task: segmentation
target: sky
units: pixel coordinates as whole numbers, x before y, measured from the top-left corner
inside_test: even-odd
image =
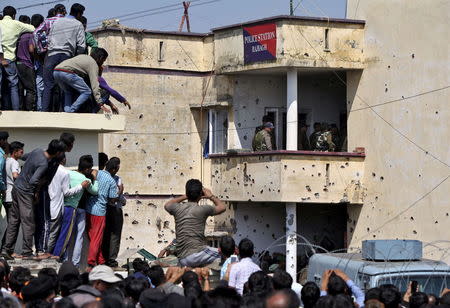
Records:
[[[88,29],[100,27],[102,19],[118,18],[121,24],[131,27],[167,31],[177,31],[183,12],[182,1],[172,0],[82,0],[68,0],[59,2],[65,5],[68,11],[73,3],[78,2],[86,7],[85,15],[88,20]],[[189,12],[191,27],[191,32],[208,32],[213,28],[278,15],[289,15],[289,0],[192,0]],[[294,0],[295,15],[306,16],[345,18],[346,0]],[[50,0],[0,0],[0,7],[11,5],[17,8],[52,1]],[[23,14],[30,15],[39,13],[46,17],[47,11],[57,3],[41,5],[30,8],[18,10],[17,17]]]

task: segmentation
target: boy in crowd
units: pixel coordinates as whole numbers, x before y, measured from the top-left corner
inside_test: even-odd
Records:
[[[71,260],[75,266],[79,266],[80,262],[84,230],[85,230],[86,216],[84,209],[78,208],[79,202],[83,194],[82,189],[76,193],[70,196],[66,196],[64,199],[64,211],[60,233],[53,251],[53,255],[57,257],[63,257],[66,259],[68,245],[73,237],[74,232],[73,229],[76,228],[76,237]],[[85,155],[80,157],[77,171],[69,171],[68,175],[70,183],[66,183],[69,187],[76,187],[81,186],[91,194],[96,195],[98,191],[98,182],[96,181],[92,182],[87,178],[93,175],[93,159],[91,155]]]
[[[123,194],[124,190],[124,186],[121,179],[118,175],[114,175],[113,177],[117,185],[119,198],[118,196],[117,201],[108,204],[106,215],[105,231],[103,241],[103,255],[106,261],[106,265],[113,267],[118,267],[118,262],[116,261],[120,248],[120,243],[122,231],[123,223],[123,214],[122,207],[126,205],[126,200]]]
[[[106,163],[105,170],[100,170],[97,175],[98,187],[98,194],[90,197],[88,200],[86,207],[87,217],[87,230],[90,242],[88,257],[88,266],[93,267],[99,264],[104,264],[105,260],[102,253],[102,244],[106,219],[106,209],[108,202],[116,202],[118,197],[118,191],[116,182],[113,178],[120,169],[120,159],[116,157],[113,157]]]
[[[0,203],[3,201],[5,193],[7,188],[6,181],[6,175],[4,169],[5,169],[6,157],[6,152],[8,145],[8,143],[9,133],[5,131],[1,131],[0,134]]]
[[[48,188],[48,192],[50,199],[50,218],[48,242],[46,246],[46,252],[38,257],[38,259],[46,259],[52,256],[50,252],[52,252],[60,233],[63,217],[62,212],[65,198],[82,193],[82,191],[90,185],[90,181],[85,181],[76,185],[70,185],[69,171],[65,167],[66,161],[64,153],[61,158],[62,159],[54,176]]]
[[[10,157],[7,158],[5,167],[6,175],[6,182],[7,186],[4,206],[6,211],[7,223],[9,220],[9,215],[10,209],[12,205],[12,197],[11,193],[14,185],[15,180],[18,178],[20,172],[20,168],[18,160],[22,158],[24,152],[23,147],[24,149],[24,144],[17,141],[13,141],[9,146]],[[2,243],[4,242],[6,233],[6,229],[3,236]]]
[[[54,139],[49,144],[47,150],[39,149],[34,149],[31,153],[27,154],[26,161],[19,176],[16,180],[12,192],[12,206],[10,210],[10,217],[8,224],[5,242],[2,248],[2,255],[5,259],[9,260],[13,259],[11,255],[13,253],[20,225],[22,225],[23,237],[23,247],[22,251],[23,257],[30,258],[33,254],[33,236],[35,232],[34,209],[34,202],[38,193],[38,185],[41,179],[44,177],[47,170],[49,161],[55,157],[62,154],[66,147],[61,141]]]

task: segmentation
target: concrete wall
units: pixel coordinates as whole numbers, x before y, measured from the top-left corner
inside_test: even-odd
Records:
[[[49,143],[53,139],[58,139],[61,134],[62,130],[50,130],[42,129],[38,130],[26,129],[14,129],[9,131],[10,137],[8,142],[17,141],[22,141],[25,145],[25,153],[33,150],[36,148],[41,148],[46,149]],[[98,134],[94,132],[66,131],[74,134],[76,139],[74,147],[70,153],[66,153],[67,162],[66,167],[74,167],[78,166],[78,161],[80,156],[89,154],[93,156],[94,160],[94,165],[98,165]]]
[[[206,71],[211,70],[213,60],[211,51],[212,47],[212,40],[201,36],[171,35],[145,33],[136,31],[132,32],[128,31],[123,33],[119,31],[100,30],[95,32],[100,46],[108,50],[109,56],[106,65],[119,65],[124,66],[147,67],[162,69],[169,69],[195,71]],[[162,54],[160,58],[160,45]]]
[[[450,215],[448,192],[450,188],[448,177],[450,173],[450,149],[444,140],[449,140],[450,111],[448,107],[449,92],[448,13],[450,9],[450,3],[445,0],[437,0],[432,3],[416,0],[390,0],[368,1],[348,0],[347,18],[366,19],[364,52],[366,59],[366,67],[362,73],[348,73],[348,100],[350,113],[348,125],[349,137],[349,148],[362,145],[366,150],[365,173],[363,181],[367,189],[367,196],[363,207],[350,213],[350,220],[356,222],[350,244],[358,247],[363,239],[390,238],[418,239],[427,242],[447,240],[449,236]],[[448,243],[437,243],[444,251],[426,250],[428,256],[449,261]],[[446,87],[448,88],[420,95],[418,94]],[[372,110],[367,108],[367,104],[374,106]]]
[[[313,155],[285,155],[278,153],[272,153],[268,155],[260,155],[256,154],[248,155],[211,157],[211,181],[213,190],[223,199],[229,201],[279,202],[328,203],[347,203],[362,204],[365,199],[365,190],[364,183],[360,181],[364,176],[364,157],[340,157]]]
[[[226,73],[287,66],[316,68],[321,67],[329,67],[355,69],[363,68],[363,62],[364,56],[363,52],[364,26],[360,24],[348,24],[322,21],[300,20],[284,20],[276,22],[277,28],[277,60],[244,65],[243,31],[241,27],[214,31],[214,54],[216,71],[220,73]],[[329,29],[329,49],[325,51],[325,29]]]
[[[203,77],[135,73],[131,72],[107,73],[105,77],[109,84],[122,93],[132,105],[131,111],[122,109],[127,118],[127,123],[125,131],[117,134],[104,134],[104,150],[108,155],[121,157],[122,161],[120,175],[124,178],[125,191],[131,194],[183,194],[185,181],[193,177],[200,178],[201,151],[197,123],[194,118],[194,114],[189,107],[189,103],[200,102],[203,83]]]

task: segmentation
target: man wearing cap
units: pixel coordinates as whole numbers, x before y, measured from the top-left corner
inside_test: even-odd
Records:
[[[3,202],[5,197],[7,187],[6,182],[6,170],[5,172],[6,155],[5,150],[8,144],[7,140],[8,140],[9,136],[8,132],[5,131],[1,131],[0,134],[0,206]]]
[[[77,307],[81,307],[85,304],[94,301],[98,300],[103,292],[110,288],[114,287],[114,285],[122,280],[114,274],[113,270],[109,267],[105,265],[98,265],[92,269],[92,270],[89,274],[89,279],[90,285],[82,285],[75,289],[69,297]]]
[[[263,129],[258,132],[254,137],[252,142],[252,146],[254,151],[269,151],[273,150],[272,140],[271,133],[273,131],[274,127],[273,123],[269,122],[265,122],[263,126]]]

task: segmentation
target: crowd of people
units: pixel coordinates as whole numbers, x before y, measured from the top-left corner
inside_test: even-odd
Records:
[[[4,7],[0,21],[0,77],[1,99],[0,110],[14,110],[54,112],[74,112],[97,113],[100,109],[106,112],[119,113],[118,109],[110,100],[110,95],[130,109],[130,103],[118,92],[110,87],[102,75],[102,66],[108,56],[107,51],[99,46],[91,32],[86,32],[87,20],[84,16],[85,6],[75,2],[71,7],[68,15],[64,5],[58,4],[48,12],[47,19],[39,14],[35,14],[30,17],[22,14],[16,21],[16,9],[11,6]]]
[[[347,147],[346,139],[342,140],[341,134],[336,124],[319,123],[319,122],[314,123],[313,130],[308,139],[307,132],[309,126],[302,122],[298,125],[297,149],[300,151],[323,151],[336,152],[345,151]],[[265,115],[262,119],[262,125],[257,127],[252,142],[252,147],[253,151],[271,151],[277,149],[274,132],[275,127],[273,123],[273,119],[269,116]]]
[[[0,132],[0,202],[6,207],[7,227],[1,243],[1,256],[6,260],[20,259],[37,260],[52,259],[64,261],[69,260],[77,267],[87,263],[89,269],[102,263],[117,268],[117,258],[120,246],[120,240],[123,222],[122,207],[126,202],[123,193],[123,182],[117,174],[120,168],[120,159],[116,157],[109,158],[103,153],[98,154],[99,170],[93,169],[95,159],[90,155],[84,155],[79,158],[77,171],[64,168],[66,161],[65,153],[70,152],[75,145],[75,136],[70,133],[62,133],[59,139],[52,140],[46,149],[38,148],[24,154],[24,144],[18,141],[8,142],[9,132]],[[87,260],[81,260],[83,241],[85,231],[90,241]],[[20,226],[22,230],[23,242],[20,256],[14,252]],[[20,168],[19,160],[24,160],[23,167]]]

